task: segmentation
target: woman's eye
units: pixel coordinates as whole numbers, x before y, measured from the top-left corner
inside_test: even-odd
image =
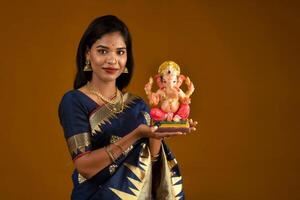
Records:
[[[122,55],[126,52],[122,50],[118,51],[117,52],[118,55]]]
[[[107,51],[103,49],[99,49],[98,52],[101,54],[106,54],[107,52]]]

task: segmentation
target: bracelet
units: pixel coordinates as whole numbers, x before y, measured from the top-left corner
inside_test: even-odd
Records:
[[[151,161],[154,162],[158,161],[159,159],[160,154],[155,154],[157,155],[151,156]]]
[[[111,143],[116,146],[120,149],[121,149],[122,154],[126,153],[125,152],[125,151],[122,146],[115,143]]]
[[[116,160],[109,146],[105,146],[105,150],[111,159],[114,164]]]

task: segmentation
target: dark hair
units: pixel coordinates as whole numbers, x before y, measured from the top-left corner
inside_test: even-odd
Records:
[[[109,33],[116,32],[120,32],[124,39],[126,45],[127,59],[126,66],[128,70],[128,73],[123,73],[117,78],[116,83],[117,87],[121,90],[126,87],[129,83],[131,79],[133,71],[134,63],[133,58],[131,38],[129,31],[126,25],[119,19],[115,16],[111,15],[107,15],[105,16],[99,17],[92,21],[83,35],[80,41],[77,52],[76,61],[77,67],[77,71],[73,87],[77,89],[81,87],[91,80],[92,76],[92,71],[83,71],[85,64],[86,56],[86,50],[91,48],[94,43],[104,35]]]

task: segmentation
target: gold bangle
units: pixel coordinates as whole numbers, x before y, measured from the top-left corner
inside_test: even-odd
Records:
[[[154,162],[158,161],[159,159],[160,154],[159,153],[153,156],[151,156],[151,161]]]
[[[111,147],[107,146],[106,145],[105,150],[111,159],[113,163],[115,163],[115,159],[116,160],[113,154],[110,150],[110,148]]]
[[[160,154],[159,153],[153,156],[150,157],[155,158],[159,157]]]
[[[116,146],[120,149],[121,149],[122,153],[126,152],[125,151],[122,147],[122,146],[115,143],[111,143]]]

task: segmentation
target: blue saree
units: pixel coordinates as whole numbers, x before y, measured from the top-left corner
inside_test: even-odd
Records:
[[[150,151],[148,147],[148,138],[142,138],[127,149],[116,161],[99,172],[90,179],[86,179],[75,169],[72,175],[73,189],[71,199],[76,200],[121,200],[148,200],[152,199],[163,200],[184,199],[184,194],[182,188],[182,180],[177,162],[175,158],[163,141],[159,161],[152,165]],[[117,114],[111,111],[106,105],[100,106],[89,97],[78,90],[73,90],[66,93],[61,100],[59,107],[59,116],[60,120],[71,156],[73,160],[89,152],[106,146],[115,142],[132,131],[140,124],[150,124],[149,109],[142,99],[129,93],[123,95],[124,108],[122,112]]]

